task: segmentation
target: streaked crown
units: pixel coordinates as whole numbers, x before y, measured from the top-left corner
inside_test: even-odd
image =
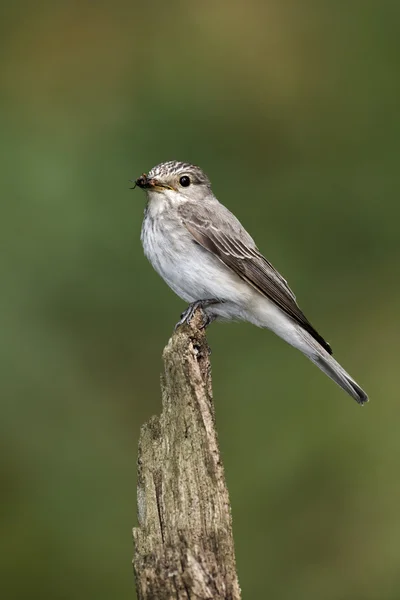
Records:
[[[168,161],[159,164],[153,167],[147,176],[149,179],[156,178],[162,179],[165,177],[173,176],[183,174],[190,175],[193,183],[204,184],[211,185],[207,176],[200,167],[186,162],[174,161]]]

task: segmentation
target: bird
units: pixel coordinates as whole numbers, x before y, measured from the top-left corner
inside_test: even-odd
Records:
[[[198,308],[202,310],[204,328],[214,321],[244,321],[272,331],[307,357],[329,377],[362,406],[369,400],[367,394],[333,357],[331,347],[316,330],[299,307],[295,297],[286,280],[261,253],[250,235],[230,210],[220,203],[213,193],[209,178],[199,166],[174,160],[158,164],[135,180],[135,186],[145,191],[147,199],[141,231],[141,240],[145,255],[155,270],[175,293],[190,305],[183,313],[176,327],[189,322]]]

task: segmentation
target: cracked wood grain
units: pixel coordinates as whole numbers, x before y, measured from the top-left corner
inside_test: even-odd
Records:
[[[163,352],[164,372],[162,376],[162,413],[160,417],[153,417],[142,427],[139,444],[137,501],[138,527],[133,530],[135,549],[133,562],[138,600],[240,600],[240,591],[236,570],[230,504],[219,450],[212,396],[209,351],[204,331],[199,329],[202,317],[198,310],[189,325],[181,327],[174,333]]]

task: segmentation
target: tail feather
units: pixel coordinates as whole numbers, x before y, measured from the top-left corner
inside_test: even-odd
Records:
[[[327,356],[317,355],[315,359],[311,358],[316,365],[336,383],[361,405],[364,405],[368,400],[368,396],[364,391],[351,377],[332,356],[328,355]]]
[[[307,332],[303,330],[301,333],[303,339],[307,344],[307,349],[301,348],[304,353],[315,364],[329,377],[361,405],[363,405],[368,401],[368,397],[365,392],[344,369],[325,349],[318,344],[314,338]]]

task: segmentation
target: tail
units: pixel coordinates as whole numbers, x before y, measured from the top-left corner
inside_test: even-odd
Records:
[[[301,329],[300,333],[303,340],[301,351],[329,377],[353,398],[355,399],[358,404],[363,405],[368,401],[368,396],[364,391],[343,368],[307,331]]]

